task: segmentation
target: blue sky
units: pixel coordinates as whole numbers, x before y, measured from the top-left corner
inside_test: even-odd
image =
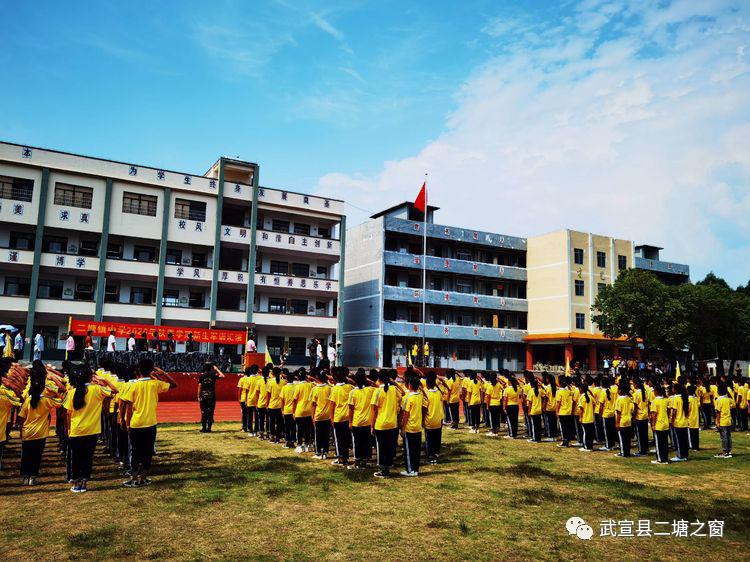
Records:
[[[0,66],[11,79],[0,91],[0,139],[201,173],[221,154],[259,162],[262,184],[337,196],[349,201],[350,224],[398,200],[413,197],[428,171],[431,202],[442,207],[441,222],[527,236],[568,226],[665,246],[664,258],[691,264],[694,280],[712,269],[735,285],[750,280],[750,5],[741,0],[651,2],[644,0],[589,0],[562,2],[297,2],[279,0],[264,2],[186,2],[0,3]]]

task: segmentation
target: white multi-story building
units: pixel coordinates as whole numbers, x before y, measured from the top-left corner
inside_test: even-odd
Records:
[[[48,349],[62,350],[69,317],[131,323],[235,329],[254,328],[259,349],[277,355],[287,347],[291,363],[304,363],[305,345],[314,337],[330,342],[338,331],[343,237],[346,231],[343,201],[259,186],[259,165],[222,157],[202,176],[15,144],[0,142],[0,323],[25,327],[28,338],[32,330],[41,329]]]

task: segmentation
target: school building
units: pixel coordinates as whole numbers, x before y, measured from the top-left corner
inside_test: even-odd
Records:
[[[437,207],[427,207],[426,292],[422,284],[424,215],[407,201],[376,214],[362,224],[349,230],[346,245],[347,260],[344,293],[345,314],[342,334],[345,363],[354,365],[405,366],[414,343],[421,347],[423,334],[430,347],[429,366],[443,368],[563,370],[567,360],[579,360],[582,365],[600,365],[603,356],[626,352],[625,343],[606,339],[591,320],[590,308],[601,285],[613,283],[620,271],[632,267],[650,270],[670,284],[689,280],[689,268],[685,265],[661,261],[655,246],[636,246],[632,241],[567,230],[563,230],[527,239],[504,234],[454,227],[433,222]],[[422,300],[426,302],[424,333],[422,321]]]
[[[28,338],[36,328],[42,330],[50,360],[63,348],[69,317],[139,324],[255,330],[259,349],[278,355],[287,347],[290,363],[305,364],[306,343],[313,337],[330,342],[337,334],[346,221],[343,201],[261,186],[259,165],[222,156],[201,175],[9,143],[0,141],[0,323],[24,327]],[[227,353],[240,353],[240,348],[223,350]]]

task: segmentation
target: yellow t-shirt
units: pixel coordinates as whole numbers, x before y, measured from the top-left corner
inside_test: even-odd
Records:
[[[699,420],[700,404],[699,400],[697,396],[689,396],[688,399],[689,404],[688,423],[688,427],[692,429],[699,429]]]
[[[487,383],[486,394],[489,398],[489,406],[500,406],[502,401],[503,391],[501,384],[497,383],[494,385]]]
[[[101,434],[101,414],[103,401],[112,395],[109,389],[96,384],[86,384],[85,402],[83,407],[76,410],[73,405],[75,390],[69,391],[66,395],[63,405],[63,407],[71,413],[69,437],[78,437]]]
[[[250,375],[246,378],[248,379],[245,383],[246,387],[246,391],[245,402],[246,406],[257,407],[259,386],[259,381],[261,381],[262,377],[255,375]]]
[[[750,395],[750,390],[747,383],[742,385],[738,385],[737,390],[737,399],[738,407],[742,409],[747,409],[748,405],[748,399]]]
[[[330,399],[334,407],[333,414],[334,423],[348,422],[349,418],[349,399],[352,389],[352,385],[347,383],[338,383],[331,389]]]
[[[9,421],[12,408],[22,405],[21,403],[16,397],[15,393],[3,386],[0,386],[0,443],[5,442],[7,433],[5,429]]]
[[[510,384],[503,390],[503,400],[507,399],[507,405],[512,406],[517,406],[519,403],[519,394],[517,390],[513,388],[514,387]]]
[[[449,404],[458,403],[460,400],[460,391],[461,385],[459,379],[451,379],[447,378],[444,382],[449,389],[448,402]]]
[[[718,396],[715,401],[715,408],[716,412],[719,416],[719,427],[732,427],[732,418],[731,413],[733,400],[727,396]]]
[[[282,410],[283,415],[293,415],[293,403],[294,395],[296,384],[287,384],[283,386],[281,393],[282,404],[283,412]]]
[[[657,414],[654,425],[654,431],[665,431],[669,430],[668,404],[668,400],[662,396],[654,397],[650,404],[650,412]]]
[[[349,399],[349,405],[353,406],[352,427],[369,427],[371,422],[372,402],[372,396],[375,390],[373,387],[367,386],[363,388],[355,388],[350,392]]]
[[[615,416],[615,404],[618,396],[616,387],[610,387],[609,389],[603,388],[600,389],[600,400],[603,404],[602,415],[603,418],[609,418]],[[609,398],[607,398],[607,391],[609,391]]]
[[[238,379],[237,388],[240,389],[240,394],[239,401],[245,403],[247,398],[248,385],[250,377],[246,375],[244,375]]]
[[[427,410],[427,414],[424,420],[424,425],[426,429],[437,429],[443,426],[442,424],[444,416],[443,403],[443,394],[439,389],[435,388],[426,390]]]
[[[582,424],[594,423],[595,419],[594,414],[595,409],[598,404],[593,391],[589,390],[587,393],[579,396],[577,410]]]
[[[418,433],[422,431],[423,409],[426,405],[426,400],[421,392],[411,392],[402,398],[402,409],[409,415],[403,430],[407,433]]]
[[[313,413],[312,404],[310,400],[313,388],[314,384],[308,381],[303,381],[295,385],[294,394],[294,400],[296,400],[296,405],[294,413],[295,417],[311,417]]]
[[[383,387],[377,388],[373,394],[371,405],[378,407],[377,415],[375,421],[375,430],[383,430],[394,429],[398,427],[399,397],[399,392],[391,384],[386,392]]]
[[[286,383],[286,381],[282,378],[277,382],[274,376],[270,376],[267,383],[268,393],[268,409],[280,409],[282,405],[281,402],[281,392]]]
[[[331,387],[327,384],[316,384],[314,388],[313,388],[311,400],[314,404],[314,410],[313,417],[314,421],[331,420],[332,404],[330,401]]]
[[[674,427],[679,428],[688,428],[688,415],[684,412],[682,396],[676,394],[673,398],[672,407],[675,411],[674,422]]]
[[[573,400],[571,390],[565,387],[557,389],[554,402],[555,407],[559,406],[559,410],[558,415],[563,416],[572,415]]]
[[[648,394],[649,393],[645,392],[646,396],[645,399],[640,389],[635,389],[633,392],[633,399],[635,406],[635,417],[636,421],[641,421],[648,420],[649,414],[649,405]]]
[[[49,433],[49,416],[50,412],[60,405],[60,401],[46,396],[41,396],[36,408],[31,407],[31,397],[27,397],[24,401],[19,414],[24,420],[22,428],[23,433],[22,440],[27,441],[46,438]]]
[[[630,427],[632,424],[632,417],[635,406],[633,400],[630,396],[618,396],[615,405],[615,412],[619,412],[620,416],[620,427]]]
[[[170,386],[167,382],[147,377],[133,380],[123,392],[121,399],[132,403],[132,417],[130,423],[130,428],[143,428],[155,426],[157,423],[157,413],[158,395],[170,390]]]
[[[543,387],[538,387],[536,391],[532,388],[530,388],[527,398],[530,407],[529,412],[530,415],[538,415],[542,413],[543,409],[543,401],[546,395],[545,391]]]
[[[272,379],[269,376],[267,380],[264,380],[263,376],[258,376],[257,386],[258,394],[257,404],[257,408],[264,409],[268,408],[269,398],[269,381]]]
[[[547,403],[544,411],[551,412],[555,412],[556,408],[556,395],[559,390],[556,387],[555,396],[552,395],[551,385],[544,385],[545,396],[547,397]]]
[[[466,399],[470,405],[477,405],[481,404],[482,392],[482,382],[478,380],[471,381],[470,379],[467,379],[468,382],[466,386]]]

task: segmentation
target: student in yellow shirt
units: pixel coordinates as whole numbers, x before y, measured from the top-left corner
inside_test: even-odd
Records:
[[[718,380],[716,393],[717,397],[714,404],[714,408],[716,417],[716,425],[721,437],[722,449],[721,453],[714,455],[715,458],[732,458],[732,411],[733,401],[728,395],[726,384]]]
[[[327,373],[322,371],[314,376],[317,382],[313,389],[311,397],[311,401],[313,408],[313,422],[315,442],[315,454],[312,458],[319,459],[326,459],[329,452],[330,441],[332,406],[330,401],[331,387],[327,381]]]
[[[374,389],[370,384],[363,368],[359,368],[354,377],[355,387],[350,392],[348,400],[349,410],[349,426],[353,439],[354,468],[365,468],[372,455],[372,439],[370,422],[372,409],[372,396]]]
[[[257,433],[259,438],[265,440],[269,439],[270,433],[270,425],[268,415],[269,390],[268,385],[270,372],[273,367],[269,364],[262,368],[261,373],[258,377],[256,384],[258,429]]]
[[[554,375],[543,371],[544,392],[546,396],[545,409],[543,417],[545,428],[545,432],[547,436],[547,440],[552,442],[556,441],[557,436],[558,422],[556,411],[556,403],[557,383]]]
[[[750,387],[746,378],[737,375],[736,395],[737,407],[737,427],[738,431],[748,431],[748,400],[750,397]]]
[[[426,399],[421,390],[420,380],[416,377],[411,377],[408,382],[409,393],[402,398],[400,425],[401,433],[403,440],[406,469],[401,472],[401,476],[414,477],[418,476],[420,464],[423,421],[423,412],[427,407]]]
[[[295,423],[293,414],[294,412],[294,395],[296,383],[294,374],[284,369],[284,375],[286,382],[281,391],[281,399],[283,420],[285,441],[285,448],[295,448]]]
[[[469,418],[471,428],[469,433],[478,434],[481,416],[481,406],[484,395],[484,386],[482,382],[478,377],[476,372],[471,371],[469,375],[465,391],[466,402],[468,403],[470,413]]]
[[[500,423],[500,414],[502,407],[502,399],[503,389],[497,379],[497,373],[489,373],[487,384],[485,388],[485,402],[487,406],[490,423],[490,430],[486,435],[491,437],[495,437],[499,435]]]
[[[700,413],[701,409],[700,400],[697,395],[700,387],[697,387],[694,383],[687,388],[689,408],[688,415],[688,442],[689,448],[696,451],[699,450],[700,422]]]
[[[257,365],[253,364],[245,371],[247,375],[248,379],[246,383],[246,398],[245,403],[248,417],[247,424],[248,435],[254,437],[258,435],[259,428],[257,406],[259,388],[258,390],[259,381],[263,378],[258,373],[259,369]]]
[[[445,384],[449,391],[446,402],[447,404],[449,415],[448,419],[450,423],[450,428],[454,430],[459,428],[459,408],[461,389],[461,380],[456,375],[455,369],[449,368],[446,374]]]
[[[391,376],[387,369],[382,369],[377,377],[379,386],[374,392],[372,397],[371,428],[376,441],[377,463],[380,469],[374,476],[387,479],[390,475],[390,470],[393,466],[397,447],[399,430],[398,425],[401,396],[396,386],[391,383]]]
[[[282,376],[282,371],[280,367],[273,367],[271,374],[267,381],[268,402],[267,407],[268,430],[269,438],[272,443],[280,443],[284,433],[282,407],[281,394],[283,388],[286,383]]]
[[[308,379],[306,369],[300,368],[297,372],[298,383],[295,386],[293,398],[294,404],[294,415],[297,437],[297,446],[294,452],[299,453],[308,452],[312,449],[313,431],[312,418],[313,410],[311,402],[311,396],[314,385]]]
[[[599,391],[600,400],[599,411],[602,420],[605,445],[600,450],[608,451],[613,450],[615,446],[615,437],[616,433],[615,420],[615,404],[617,397],[617,388],[612,386],[612,380],[608,377],[603,377],[601,389]]]
[[[641,378],[637,378],[634,382],[635,387],[632,393],[635,409],[635,428],[638,451],[633,456],[647,456],[649,448],[649,435],[648,431],[649,425],[649,402],[648,393]]]
[[[345,367],[334,367],[332,370],[336,384],[332,387],[330,395],[331,409],[331,420],[333,427],[334,443],[337,457],[332,463],[333,465],[347,467],[349,464],[349,454],[351,446],[351,437],[349,413],[349,397],[353,389],[352,385],[347,382],[349,375],[349,370]]]
[[[151,465],[157,430],[157,414],[158,396],[178,386],[172,377],[162,370],[154,367],[153,359],[143,358],[138,363],[136,377],[120,395],[121,400],[129,403],[127,425],[128,424],[131,449],[131,468],[132,478],[123,485],[130,488],[143,486],[151,484],[151,480],[146,477]]]
[[[540,387],[539,382],[535,376],[530,379],[530,388],[527,397],[527,401],[529,409],[529,414],[531,422],[531,437],[526,441],[538,443],[542,441],[542,414],[544,411],[546,403],[546,395],[544,389]]]
[[[24,400],[17,419],[17,423],[21,428],[22,447],[20,472],[24,485],[36,485],[46,440],[49,433],[49,418],[52,411],[59,407],[60,400],[45,394],[46,369],[40,360],[35,360],[32,365],[29,381],[30,382],[28,394]]]
[[[620,451],[616,456],[626,457],[630,457],[631,443],[633,432],[632,424],[634,409],[634,402],[630,395],[630,385],[626,376],[623,376],[620,381],[618,393],[618,397],[615,403],[615,422],[618,435]]]
[[[443,417],[444,413],[443,406],[446,394],[437,386],[437,374],[433,371],[429,371],[426,377],[426,390],[425,394],[427,403],[427,408],[424,420],[426,451],[426,456],[428,464],[437,464],[441,450],[442,432]],[[492,408],[496,407],[499,411],[500,405],[490,405],[492,415]]]
[[[516,439],[518,432],[519,404],[520,397],[519,394],[519,385],[516,376],[511,373],[508,379],[508,383],[503,392],[503,408],[505,412],[508,426],[508,436],[505,438]]]
[[[695,395],[699,398],[701,406],[701,415],[703,419],[703,430],[709,430],[713,422],[713,398],[708,377],[703,377],[698,380],[698,388]]]
[[[664,390],[661,384],[655,384],[653,388],[653,397],[650,403],[650,409],[651,425],[654,436],[656,452],[656,459],[651,461],[654,464],[668,464],[668,436],[670,428],[668,409],[668,401],[664,394]]]
[[[585,382],[580,382],[579,385],[580,394],[577,402],[577,413],[582,429],[582,447],[578,450],[589,452],[594,451],[595,423],[595,411],[598,406],[596,397]]]
[[[102,430],[102,409],[104,401],[111,396],[118,393],[118,389],[112,381],[105,377],[95,377],[88,366],[83,364],[76,367],[73,373],[72,383],[74,390],[67,393],[64,402],[64,407],[67,411],[69,423],[69,443],[71,450],[71,476],[73,480],[71,492],[82,493],[87,491],[87,482],[91,477],[95,447]]]
[[[237,398],[241,408],[241,413],[242,431],[248,433],[248,413],[249,409],[246,403],[247,401],[247,392],[250,381],[251,382],[249,366],[244,371],[243,375],[238,379],[237,386]]]
[[[11,412],[14,408],[20,407],[21,403],[14,392],[3,384],[6,375],[11,364],[10,359],[1,358],[0,361],[0,470],[2,470],[2,463],[4,448],[7,438],[7,428],[10,420]]]
[[[562,440],[558,447],[568,447],[571,441],[575,440],[575,428],[573,412],[573,395],[569,386],[569,378],[564,374],[559,377],[559,388],[557,388],[553,402],[555,406],[555,412],[560,425]]]
[[[677,462],[683,462],[688,460],[689,442],[688,431],[689,409],[689,399],[688,394],[683,385],[676,382],[673,386],[672,409],[670,415],[670,422],[674,432],[675,436],[677,455],[670,460]]]

